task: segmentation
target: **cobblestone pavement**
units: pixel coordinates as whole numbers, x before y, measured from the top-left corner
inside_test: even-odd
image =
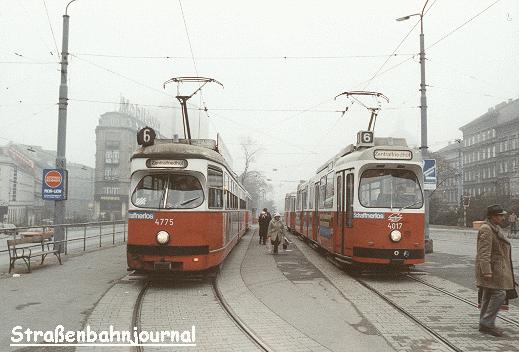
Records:
[[[465,303],[427,286],[404,277],[380,278],[373,278],[369,277],[361,279],[407,311],[421,322],[438,333],[451,343],[463,350],[478,351],[519,351],[519,346],[515,345],[519,338],[518,327],[501,321],[496,323],[505,330],[506,337],[496,338],[481,334],[478,330],[479,310]],[[464,294],[460,292],[453,292],[459,294]],[[435,281],[432,277],[430,281]]]
[[[416,318],[464,351],[518,351],[519,347],[516,343],[519,339],[519,332],[517,327],[505,322],[497,322],[505,331],[507,337],[499,339],[486,335],[479,334],[478,323],[479,311],[473,307],[452,297],[446,295],[418,282],[402,277],[383,278],[379,277],[363,277],[361,279],[403,308]],[[473,301],[477,303],[477,292],[473,289],[469,289],[450,281],[431,275],[421,275],[419,278],[434,285]],[[519,312],[515,307],[511,307],[509,312],[502,314],[518,321]],[[313,251],[299,241],[299,246],[310,259]],[[354,295],[348,294],[353,300]],[[363,310],[364,314],[368,314],[366,310]]]
[[[104,331],[108,331],[111,324],[114,330],[125,331],[132,329],[131,324],[134,305],[143,285],[143,281],[121,279],[111,289],[106,292],[96,305],[82,328],[84,329],[89,325],[91,330],[98,332]],[[77,347],[76,351],[80,352],[101,351],[106,351],[108,347]],[[128,347],[110,347],[110,351],[119,352],[128,352],[132,350]]]
[[[431,236],[434,240],[434,253],[426,255],[426,263],[419,266],[417,268],[435,276],[443,278],[460,285],[475,292],[476,288],[475,283],[474,269],[475,265],[476,239],[477,231],[469,229],[444,228],[431,227]],[[514,272],[518,278],[519,268],[519,240],[512,238],[512,257],[514,265]],[[519,299],[511,300],[510,304],[519,308]]]
[[[287,251],[282,251],[277,255],[273,255],[266,252],[266,246],[258,245],[258,238],[256,234],[249,245],[241,266],[241,277],[249,290],[259,302],[303,334],[328,349],[334,351],[344,351],[346,348],[353,351],[392,351],[393,349],[361,312],[328,281],[321,271],[308,261],[302,253],[294,245]]]
[[[318,253],[294,236],[291,236],[292,241],[307,258],[314,265],[335,285],[350,302],[356,306],[371,323],[397,351],[450,351],[450,349],[424,329],[383,300],[374,293],[370,291],[343,271],[333,265],[323,256]]]
[[[141,329],[148,331],[177,330],[182,331],[191,329],[194,324],[196,331],[196,348],[182,348],[187,350],[206,351],[259,351],[258,347],[241,331],[222,308],[216,297],[211,284],[205,280],[201,282],[185,282],[181,283],[153,282],[145,296],[142,306],[141,321]],[[145,347],[144,351],[164,351],[164,348]]]
[[[0,296],[2,300],[0,307],[0,351],[15,350],[9,347],[12,328],[18,325],[35,330],[54,330],[57,325],[62,325],[68,330],[81,330],[87,316],[96,304],[100,297],[122,277],[126,274],[126,257],[125,246],[118,246],[74,256],[68,256],[62,265],[46,263],[42,266],[35,265],[32,273],[28,274],[22,273],[19,278],[5,274],[0,276]],[[70,351],[74,348],[43,347],[22,349],[26,351]]]
[[[232,308],[235,314],[269,346],[276,351],[328,351],[328,349],[312,339],[283,319],[260,301],[247,286],[242,277],[242,263],[246,255],[253,231],[249,232],[242,240],[241,244],[234,249],[230,256],[226,261],[220,274],[219,284],[222,295]],[[249,269],[259,272],[275,269],[275,262],[270,255],[270,267],[262,267],[260,263]],[[291,298],[280,292],[275,298],[282,302],[289,302]],[[269,285],[274,284],[267,279],[264,284]],[[263,247],[260,252],[267,257]],[[287,280],[281,276],[279,280]]]

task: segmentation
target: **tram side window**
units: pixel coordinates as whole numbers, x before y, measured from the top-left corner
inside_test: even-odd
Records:
[[[307,209],[308,190],[308,187],[307,185],[303,191],[302,196],[302,209],[305,210]]]
[[[333,206],[334,190],[334,173],[332,172],[326,176],[326,193],[325,197],[324,206],[326,208],[330,208]]]
[[[208,208],[214,208],[221,209],[223,206],[223,173],[221,170],[214,168],[208,168]]]
[[[354,189],[354,175],[351,173],[347,175],[346,180],[346,186],[345,205],[346,219],[345,226],[348,227],[352,227],[353,225],[353,211]]]
[[[319,208],[321,209],[325,208],[326,189],[326,184],[327,180],[326,176],[323,176],[320,181],[319,194]]]

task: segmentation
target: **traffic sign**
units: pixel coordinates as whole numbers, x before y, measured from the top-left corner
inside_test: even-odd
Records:
[[[42,199],[47,200],[67,200],[67,170],[61,169],[43,169],[42,190]]]
[[[424,186],[424,190],[435,190],[436,188],[437,183],[437,179],[436,160],[434,159],[424,159],[423,162],[423,166]]]

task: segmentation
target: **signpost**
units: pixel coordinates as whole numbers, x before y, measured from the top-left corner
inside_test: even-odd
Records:
[[[434,191],[436,188],[437,183],[437,179],[436,160],[434,159],[424,159],[423,162],[424,187],[424,190]]]
[[[42,188],[42,200],[67,200],[67,171],[63,169],[43,169]]]

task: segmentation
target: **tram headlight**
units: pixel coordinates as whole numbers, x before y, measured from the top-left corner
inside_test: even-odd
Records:
[[[401,240],[402,236],[400,231],[398,230],[392,230],[390,234],[390,239],[394,242],[399,242]]]
[[[164,231],[159,231],[156,236],[156,239],[159,244],[167,244],[169,240],[170,236],[168,232]]]

